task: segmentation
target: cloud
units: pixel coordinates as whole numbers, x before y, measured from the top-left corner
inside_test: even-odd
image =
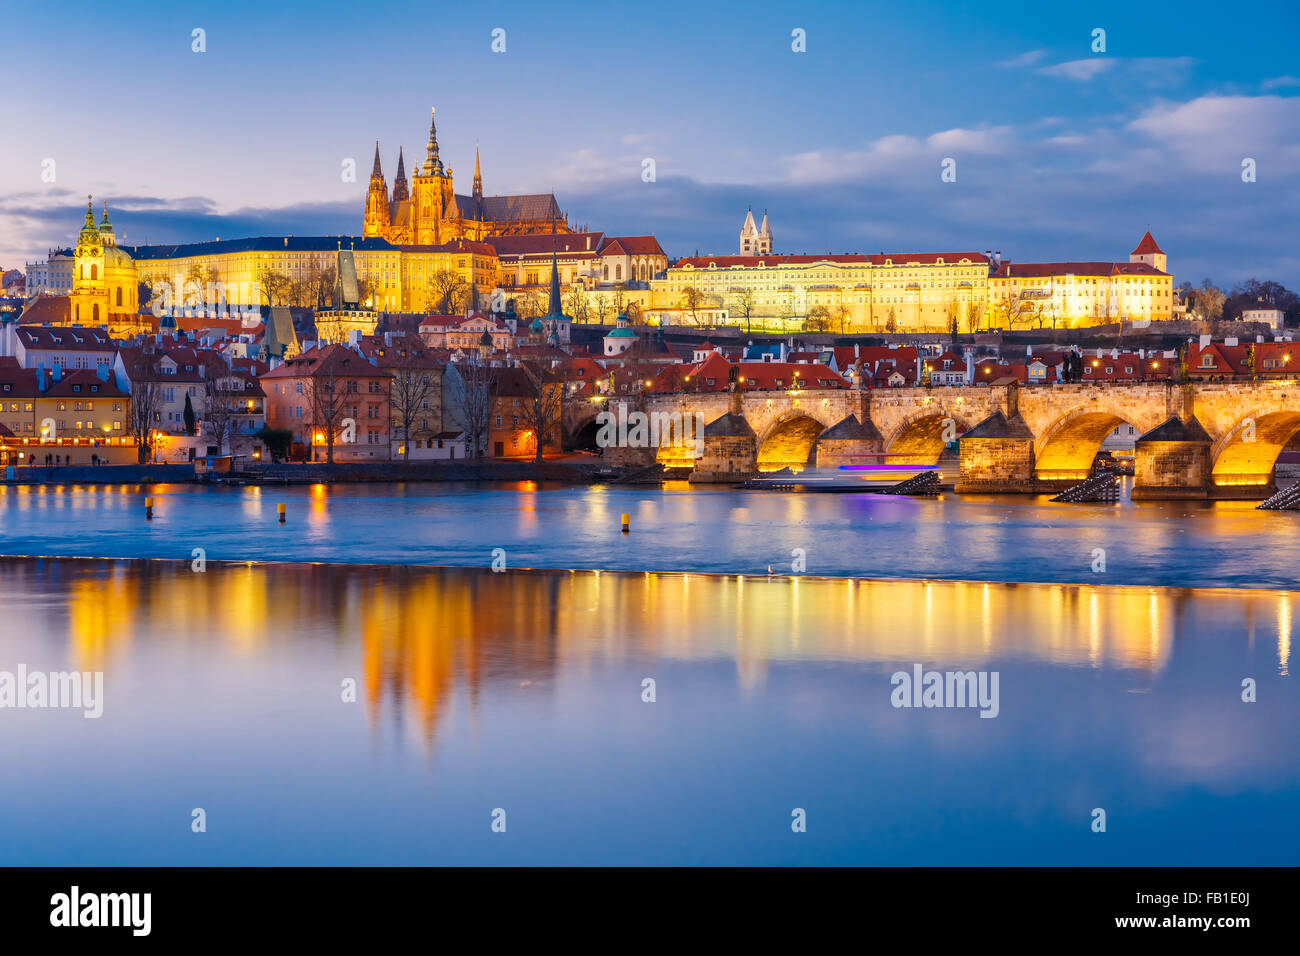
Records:
[[[1005,60],[999,61],[995,64],[998,68],[1012,69],[1032,66],[1040,62],[1046,55],[1046,51],[1039,49],[1035,49]]]
[[[986,129],[952,129],[934,133],[924,139],[898,134],[882,137],[861,150],[822,149],[804,152],[786,158],[786,178],[793,183],[823,183],[852,181],[871,176],[896,175],[915,171],[917,161],[969,154],[997,154],[1006,151],[1012,143],[1011,127],[1000,126]]]
[[[1036,71],[1041,75],[1060,78],[1066,78],[1082,82],[1087,82],[1113,68],[1117,62],[1117,58],[1100,57],[1070,61],[1054,65],[1040,68]]]
[[[1300,175],[1300,99],[1277,96],[1204,96],[1182,103],[1162,102],[1150,107],[1127,126],[1157,142],[1185,168],[1196,171],[1234,175],[1244,157],[1254,158],[1274,175]]]
[[[1128,58],[1099,55],[1083,59],[1075,60],[1038,68],[1035,72],[1041,75],[1086,83],[1106,74],[1112,74],[1129,83],[1141,83],[1147,86],[1160,86],[1175,85],[1185,81],[1193,68],[1199,61],[1191,57],[1146,57]]]
[[[1288,75],[1285,75],[1264,80],[1261,85],[1261,89],[1266,92],[1277,89],[1300,86],[1300,77]]]

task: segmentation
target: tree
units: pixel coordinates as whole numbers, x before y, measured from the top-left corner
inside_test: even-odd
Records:
[[[430,359],[408,347],[403,347],[395,362],[390,367],[392,378],[389,390],[390,405],[394,435],[402,441],[403,458],[409,460],[411,439],[430,436],[433,432],[430,422],[430,405],[438,396]]]
[[[270,306],[285,305],[291,280],[284,274],[263,263],[258,269],[255,280],[261,297]]]
[[[830,313],[826,306],[818,305],[808,311],[803,324],[804,331],[823,332],[827,330],[830,324]]]
[[[693,325],[700,326],[699,311],[704,302],[705,296],[697,287],[693,286],[684,287],[681,297],[682,309],[690,314]]]
[[[331,264],[325,267],[315,266],[307,273],[302,281],[306,289],[306,300],[303,304],[316,310],[320,310],[332,305],[337,276],[335,266]]]
[[[730,290],[731,294],[732,311],[744,320],[746,333],[750,333],[756,298],[754,290],[748,287],[738,287]]]
[[[426,302],[432,305],[437,313],[449,315],[458,314],[469,293],[468,283],[460,274],[452,270],[444,268],[435,271],[428,281],[426,292]]]
[[[203,418],[203,430],[210,444],[216,447],[219,455],[227,449],[234,453],[233,441],[236,429],[237,403],[244,397],[243,382],[225,363],[215,359],[202,365],[205,395],[205,404]]]
[[[312,415],[311,424],[312,433],[310,444],[312,448],[312,460],[315,460],[315,434],[320,433],[326,442],[326,462],[333,465],[336,428],[342,419],[346,406],[346,394],[343,389],[337,388],[336,373],[337,353],[332,354],[325,350],[319,350],[318,362],[307,381],[307,392]]]
[[[535,463],[542,463],[545,441],[560,425],[562,414],[562,380],[553,369],[540,362],[524,362],[519,365],[531,384],[530,392],[520,409],[520,416],[527,429],[535,435]]]
[[[1224,307],[1226,298],[1223,292],[1212,284],[1208,278],[1203,281],[1201,288],[1194,292],[1192,305],[1190,310],[1194,318],[1207,322],[1216,321],[1225,316]]]
[[[132,350],[128,359],[124,351],[124,362],[130,384],[131,399],[129,404],[128,431],[137,444],[139,463],[143,464],[151,460],[154,447],[156,443],[154,425],[162,407],[163,387],[154,368],[154,354],[143,350]]]
[[[376,301],[376,295],[379,285],[376,281],[367,276],[359,276],[357,281],[359,302],[363,307],[374,308]]]
[[[449,364],[444,377],[444,384],[450,399],[444,406],[448,418],[465,434],[467,445],[467,457],[474,459],[481,457],[488,434],[492,409],[493,381],[490,369],[475,351],[470,351],[465,362]]]
[[[640,304],[636,301],[629,301],[625,310],[625,314],[631,324],[636,325],[642,324],[644,320],[642,308]]]
[[[894,307],[889,309],[887,321],[885,327],[886,332],[891,333],[895,333],[897,330],[897,322]]]
[[[264,444],[275,461],[282,461],[288,456],[293,440],[293,434],[291,430],[285,429],[276,429],[265,426],[254,436]]]
[[[598,292],[593,294],[593,306],[596,317],[599,324],[606,324],[606,320],[610,313],[611,304],[607,295],[603,293]]]
[[[589,316],[589,307],[585,290],[579,285],[573,284],[565,298],[565,303],[570,318],[576,323],[587,323]]]
[[[845,334],[850,314],[850,309],[841,302],[832,311],[832,321],[838,323],[840,334]]]

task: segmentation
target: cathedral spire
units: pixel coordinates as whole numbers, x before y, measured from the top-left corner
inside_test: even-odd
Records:
[[[435,175],[442,176],[443,168],[440,158],[438,145],[436,137],[436,125],[434,117],[436,110],[431,107],[431,122],[425,162],[423,172],[427,176]]]
[[[372,171],[372,177],[382,177],[380,157],[379,144],[376,140],[374,159]]]
[[[404,157],[402,148],[399,146],[399,157],[392,195],[392,201],[397,202],[404,201],[409,199],[409,190],[404,165]]]
[[[481,172],[479,154],[479,150],[476,144],[475,169],[472,190],[472,194],[474,199],[481,202],[483,195]]]

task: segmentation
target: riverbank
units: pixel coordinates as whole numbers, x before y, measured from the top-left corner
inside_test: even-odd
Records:
[[[417,462],[295,463],[260,464],[233,474],[198,474],[194,463],[172,464],[36,467],[17,469],[5,485],[56,485],[79,484],[99,485],[195,483],[296,485],[301,484],[437,482],[497,482],[542,481],[553,483],[586,484],[605,481],[659,480],[654,469],[611,467],[592,459],[565,458],[537,462],[522,460],[448,460]]]

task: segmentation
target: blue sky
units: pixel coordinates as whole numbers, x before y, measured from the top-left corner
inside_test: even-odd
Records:
[[[1300,63],[1295,54],[1300,12],[1297,4],[1063,4],[832,3],[479,5],[249,3],[104,5],[73,2],[60,5],[58,22],[11,45],[0,67],[8,136],[0,157],[0,263],[10,267],[76,235],[86,192],[107,197],[128,244],[274,233],[357,233],[375,139],[390,182],[400,144],[413,163],[422,158],[430,105],[437,105],[442,156],[468,192],[476,143],[482,149],[486,192],[555,191],[572,220],[612,234],[654,232],[670,255],[734,252],[746,206],[770,210],[778,252],[999,249],[1012,260],[1124,258],[1149,227],[1168,254],[1177,280],[1272,278],[1300,288]],[[956,159],[956,182],[939,180],[944,158]],[[491,52],[492,29],[505,29],[506,53]],[[206,53],[190,50],[194,28],[206,30]],[[793,29],[806,30],[806,53],[791,51]],[[357,182],[342,182],[341,163],[356,160]],[[1256,161],[1256,182],[1240,180],[1245,157]],[[1105,29],[1106,53],[1091,52],[1095,28]],[[656,182],[641,181],[644,159],[655,159]],[[55,160],[55,182],[42,182],[42,162]]]

